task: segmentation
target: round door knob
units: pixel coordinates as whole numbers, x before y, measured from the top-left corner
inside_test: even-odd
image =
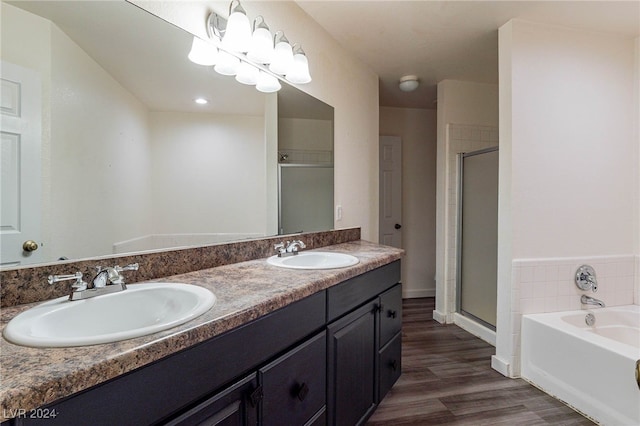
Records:
[[[38,249],[38,245],[35,241],[31,240],[28,240],[24,242],[22,247],[24,251],[28,252],[32,252]]]
[[[397,229],[401,229],[402,227],[403,226],[399,224],[395,224],[394,228]]]

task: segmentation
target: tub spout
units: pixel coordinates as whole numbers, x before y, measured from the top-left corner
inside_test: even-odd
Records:
[[[598,299],[586,295],[582,295],[581,298],[581,302],[582,304],[591,305],[595,305],[601,307],[605,307],[605,303],[602,301]]]

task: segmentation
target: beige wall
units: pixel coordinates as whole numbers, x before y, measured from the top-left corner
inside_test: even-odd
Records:
[[[283,29],[291,42],[301,43],[309,59],[311,73],[313,80],[310,84],[297,86],[303,91],[334,107],[335,111],[335,188],[334,203],[343,207],[343,219],[335,222],[336,228],[361,227],[363,239],[378,241],[378,82],[377,75],[341,47],[332,37],[293,2],[253,2],[247,1],[242,3],[251,18],[262,14],[272,31]],[[133,3],[194,34],[205,36],[205,21],[210,11],[215,11],[224,16],[228,16],[228,2],[185,2],[135,0]]]
[[[403,261],[403,297],[433,297],[435,293],[435,255],[436,251],[435,234],[436,154],[436,110],[380,107],[380,135],[400,136],[402,140],[402,226],[403,248],[407,251]]]
[[[633,304],[634,262],[637,246],[634,230],[638,227],[638,202],[636,196],[638,177],[637,96],[637,81],[633,78],[637,52],[632,38],[515,20],[500,28],[500,159],[499,256],[497,350],[492,365],[506,375],[519,375],[519,350],[520,314],[580,309],[579,294],[571,278],[580,263],[593,264],[599,280],[598,296],[609,305]]]

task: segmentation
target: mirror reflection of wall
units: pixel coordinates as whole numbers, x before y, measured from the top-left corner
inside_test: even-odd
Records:
[[[318,101],[309,104],[308,98],[284,88],[279,95],[279,100],[285,95],[288,102],[279,102],[278,117],[278,148],[279,170],[278,176],[279,188],[279,234],[285,234],[325,230],[333,228],[333,191],[334,181],[333,158],[333,108]]]
[[[266,158],[277,158],[276,144],[268,141],[266,108],[276,104],[266,95],[186,59],[193,38],[190,34],[126,2],[101,1],[85,2],[2,2],[2,61],[35,71],[39,75],[41,88],[42,130],[38,143],[42,156],[41,235],[28,237],[41,243],[38,262],[48,262],[63,257],[73,259],[160,248],[207,244],[276,234],[276,214],[271,212],[270,167]],[[209,99],[208,105],[197,105],[192,101],[199,96]],[[314,99],[290,87],[293,92],[309,100]],[[288,100],[283,96],[277,103],[284,106]],[[29,258],[22,258],[21,264],[29,263]]]

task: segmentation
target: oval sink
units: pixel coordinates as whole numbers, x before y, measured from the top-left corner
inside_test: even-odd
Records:
[[[8,323],[3,332],[5,339],[19,345],[35,347],[62,347],[81,346],[113,342],[155,333],[184,323],[206,312],[215,304],[216,296],[207,289],[193,285],[177,283],[130,284],[125,291],[98,296],[84,300],[70,301],[66,296],[43,303],[19,314]]]
[[[273,256],[267,259],[268,264],[280,267],[294,269],[333,269],[351,266],[359,263],[359,259],[351,255],[347,254],[331,252],[310,251],[308,252],[300,252],[296,255],[284,257]]]

